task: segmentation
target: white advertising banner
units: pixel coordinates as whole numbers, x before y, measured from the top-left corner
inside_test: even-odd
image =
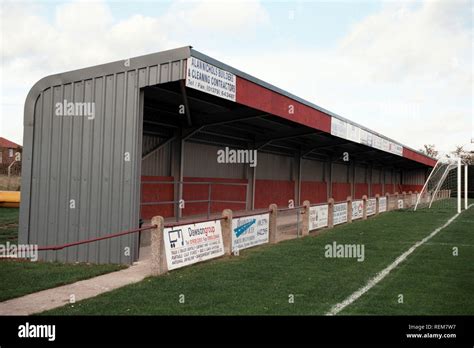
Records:
[[[347,208],[348,204],[346,203],[338,203],[340,204],[335,204],[334,207],[333,224],[335,225],[347,222]]]
[[[403,157],[403,147],[386,139],[372,133],[357,126],[344,121],[334,117],[331,117],[331,134],[335,136],[366,145],[380,150],[398,155]]]
[[[222,98],[233,101],[236,101],[236,76],[228,71],[222,69],[193,57],[187,58],[186,77],[186,86]]]
[[[186,266],[202,261],[222,256],[224,253],[221,225],[219,220],[214,220],[201,223],[177,226],[164,229],[164,241],[166,258],[169,270],[180,268]]]
[[[369,216],[375,214],[376,210],[376,198],[369,198],[367,201],[367,216]]]
[[[358,219],[363,217],[363,201],[361,200],[354,200],[356,201],[352,201],[352,220]]]
[[[417,196],[416,194],[412,193],[411,198],[411,205],[414,206],[416,204]]]
[[[321,206],[316,206],[310,207],[309,212],[310,212],[309,223],[309,230],[313,230],[318,228],[327,227],[328,223],[328,205],[319,205]]]
[[[347,127],[347,139],[355,142],[360,143],[360,128],[351,124],[348,124]]]
[[[347,138],[347,124],[346,122],[333,117],[331,119],[331,134],[345,139]]]
[[[382,138],[376,135],[373,135],[373,145],[371,145],[375,148],[380,149],[378,150],[383,150],[382,145]]]
[[[263,214],[236,218],[232,219],[232,251],[241,250],[269,242],[269,213]]]
[[[385,197],[380,197],[379,200],[379,212],[386,212],[387,208],[387,198]]]

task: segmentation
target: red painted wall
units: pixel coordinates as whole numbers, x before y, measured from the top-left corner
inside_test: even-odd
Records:
[[[366,183],[355,183],[354,186],[354,199],[361,199],[363,195],[369,196],[368,189],[368,184]]]
[[[371,196],[375,196],[377,194],[382,195],[382,184],[372,184],[371,187]]]
[[[395,185],[393,184],[385,184],[385,193],[389,193],[392,194],[396,192],[395,189]]]
[[[327,194],[327,183],[325,182],[301,181],[301,204],[304,200],[308,200],[311,204],[316,203],[320,203],[327,202],[328,199]]]
[[[404,190],[407,194],[410,190],[411,191],[414,193],[415,191],[420,192],[422,191],[423,185],[402,185],[402,193]]]
[[[277,204],[280,207],[287,207],[289,199],[295,200],[294,194],[295,192],[295,181],[269,180],[256,180],[255,187],[255,209],[264,208],[268,208],[269,205],[273,203]]]
[[[207,213],[208,209],[208,202],[198,203],[190,203],[189,200],[207,200],[209,195],[209,185],[205,184],[186,184],[186,182],[203,182],[224,183],[224,184],[213,184],[211,190],[211,201],[219,200],[236,201],[241,201],[245,202],[246,198],[246,186],[234,185],[224,185],[227,183],[248,183],[246,179],[207,178],[206,178],[185,177],[183,187],[183,198],[185,201],[185,207],[183,210],[183,216],[203,214]],[[231,209],[234,211],[245,210],[246,204],[218,202],[211,202],[211,212],[220,212],[225,209]]]
[[[173,177],[167,176],[142,176],[141,193],[141,202],[174,201],[174,189],[173,184],[165,184],[167,183],[157,184],[147,183],[147,181],[173,181]],[[161,204],[159,205],[141,205],[141,218],[146,219],[150,219],[154,216],[159,215],[166,217],[174,216],[174,208],[173,204]]]
[[[333,183],[332,186],[332,197],[336,202],[340,201],[344,201],[348,198],[347,197],[351,195],[351,185],[348,183]]]

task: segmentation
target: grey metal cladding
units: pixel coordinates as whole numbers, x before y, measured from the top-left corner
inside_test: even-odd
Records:
[[[142,161],[142,175],[149,176],[171,176],[171,144],[169,143],[163,146],[144,159]],[[147,135],[143,135],[143,153],[147,153],[155,148],[163,139],[163,138],[156,137]]]
[[[139,221],[142,127],[142,116],[139,111],[142,98],[140,88],[156,84],[185,79],[185,61],[190,55],[190,47],[176,49],[46,77],[33,86],[26,99],[24,119],[24,144],[19,236],[19,243],[33,243],[41,246],[62,244],[96,237],[137,227]],[[138,235],[134,234],[54,251],[40,252],[40,259],[51,261],[106,263],[118,263],[129,264],[136,260]],[[84,116],[55,116],[55,105],[64,100],[71,102],[95,102],[95,115],[93,121]],[[125,161],[125,152],[130,153],[130,161]],[[130,247],[130,254],[125,253],[125,247]]]
[[[244,179],[246,168],[249,164],[239,163],[221,163],[217,162],[217,156],[218,150],[223,150],[225,146],[218,146],[201,144],[199,143],[185,142],[184,149],[184,163],[187,163],[184,167],[184,177],[194,177],[211,178],[213,177],[235,179]],[[257,155],[257,165],[259,158],[260,154]]]

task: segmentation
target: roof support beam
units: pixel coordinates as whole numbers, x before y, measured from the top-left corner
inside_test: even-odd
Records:
[[[188,103],[188,99],[186,91],[185,82],[184,80],[180,80],[180,87],[184,105],[185,108],[185,112],[187,121],[187,125],[190,127],[192,126],[192,122],[189,104]]]
[[[142,160],[146,159],[164,146],[166,145],[175,139],[177,138],[174,136],[169,138],[168,138],[161,141],[154,147],[152,149],[142,156]]]

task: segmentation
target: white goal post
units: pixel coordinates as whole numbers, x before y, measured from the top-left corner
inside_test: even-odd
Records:
[[[414,210],[425,208],[430,208],[434,205],[439,208],[456,208],[457,213],[461,212],[462,206],[462,191],[464,191],[464,207],[467,209],[468,203],[468,165],[464,164],[464,178],[462,176],[462,162],[461,158],[454,159],[450,158],[444,158],[437,161],[417,198]],[[462,179],[464,179],[464,190],[462,186]]]

